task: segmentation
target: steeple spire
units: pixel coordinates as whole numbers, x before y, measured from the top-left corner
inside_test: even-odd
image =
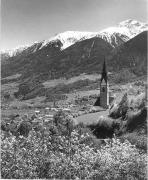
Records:
[[[107,72],[105,59],[104,57],[104,61],[101,75],[100,88],[100,95],[95,103],[95,106],[100,106],[104,108],[108,108],[109,106],[109,85],[107,81],[108,81],[107,76]]]
[[[102,82],[103,78],[107,84],[107,76],[106,63],[105,59],[104,57],[104,62],[102,71],[101,76],[101,82]]]

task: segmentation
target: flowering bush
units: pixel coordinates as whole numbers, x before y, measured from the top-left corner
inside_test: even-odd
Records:
[[[120,100],[120,98],[116,100],[112,103],[112,105],[109,110],[109,116],[116,119],[117,118],[122,117],[122,119],[124,119],[128,111],[131,110],[136,111],[144,108],[145,106],[146,108],[146,97],[145,93],[142,93],[138,95],[130,96],[129,96],[126,92]]]
[[[125,114],[126,116],[127,111],[129,108],[129,102],[127,93],[125,93],[122,97],[119,102],[115,102],[117,101],[115,100],[111,107],[109,111],[109,116],[116,119],[117,118],[122,117],[124,120]]]
[[[113,142],[106,144],[101,150],[101,160],[100,160],[102,165],[101,168],[102,174],[105,180],[106,179],[146,179],[146,156],[144,155],[140,155],[137,149],[126,140],[124,143],[122,143],[117,139],[113,139]]]
[[[140,93],[140,94],[130,98],[129,100],[130,102],[130,107],[132,107],[134,109],[141,109],[146,106],[146,92],[144,93]]]
[[[139,128],[137,133],[136,131],[133,132],[128,132],[124,134],[121,136],[120,137],[121,142],[125,141],[126,138],[130,143],[135,145],[137,148],[142,150],[146,152],[147,150],[147,135],[144,131],[146,130],[142,129],[141,130],[142,131],[144,132],[140,132],[140,130]]]
[[[146,155],[141,153],[132,145],[127,141],[121,143],[118,139],[114,138],[108,142],[106,142],[104,146],[102,145],[100,149],[94,148],[94,147],[91,141],[88,145],[85,140],[91,136],[86,132],[81,133],[76,129],[72,130],[70,134],[65,134],[51,133],[52,128],[48,129],[44,126],[44,130],[35,132],[37,131],[32,130],[28,137],[19,136],[18,138],[12,136],[4,138],[2,133],[1,156],[2,161],[1,164],[1,172],[2,178],[20,179],[31,178],[29,179],[42,178],[46,178],[51,179],[55,178],[60,179],[102,179],[106,180],[113,179],[132,179],[136,180],[142,179],[146,179]]]

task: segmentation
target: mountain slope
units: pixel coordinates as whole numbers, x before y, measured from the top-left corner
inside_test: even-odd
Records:
[[[9,60],[5,61],[5,63],[2,63],[2,77],[10,76],[10,75],[18,73],[22,74],[22,79],[30,78],[37,75],[42,74],[43,74],[49,78],[64,76],[69,73],[69,75],[73,73],[77,74],[83,73],[83,71],[88,72],[89,72],[90,68],[94,66],[95,67],[97,71],[99,71],[98,66],[103,60],[105,55],[109,54],[113,49],[111,45],[104,40],[98,37],[94,37],[89,39],[78,42],[77,43],[62,51],[61,52],[61,47],[62,45],[60,41],[48,44],[48,45],[32,54],[30,54],[27,56],[22,56],[18,55],[9,59]],[[96,66],[92,64],[97,64],[97,66]]]
[[[109,61],[109,66],[116,66],[117,70],[120,70],[122,66],[122,68],[130,68],[134,73],[138,75],[142,75],[147,73],[147,37],[148,31],[144,31],[138,35],[117,48],[116,49],[113,54],[111,59]]]
[[[22,79],[31,78],[34,76],[40,76],[39,80],[43,74],[43,79],[49,78],[54,78],[64,76],[69,73],[69,76],[72,76],[72,74],[78,74],[86,72],[86,73],[93,72],[100,72],[100,63],[102,63],[104,56],[108,59],[109,65],[109,70],[112,71],[126,67],[130,67],[136,70],[137,66],[135,62],[139,62],[137,64],[139,65],[140,57],[145,63],[147,43],[146,45],[147,38],[147,34],[148,33],[144,32],[128,41],[117,48],[114,49],[110,44],[101,38],[97,37],[92,38],[88,39],[78,42],[71,46],[61,51],[62,44],[61,41],[52,42],[48,43],[48,45],[41,48],[42,44],[40,43],[36,44],[36,46],[29,47],[28,49],[17,55],[12,57],[7,60],[2,60],[2,77],[5,77],[19,73],[22,74]],[[28,53],[33,51],[35,53]],[[135,59],[133,63],[133,58],[137,59]],[[134,66],[135,68],[131,67]]]
[[[14,74],[19,73],[23,75],[26,72],[32,71],[32,77],[34,72],[39,70],[40,73],[40,68],[41,70],[44,65],[46,69],[46,61],[43,61],[47,59],[48,60],[52,57],[58,55],[60,52],[61,45],[62,45],[60,41],[56,41],[58,42],[50,43],[49,43],[47,47],[45,47],[40,50],[39,48],[40,48],[42,44],[40,43],[37,44],[32,46],[25,50],[21,53],[15,56],[13,56],[8,59],[2,60],[1,64],[2,68],[2,77],[6,77]],[[36,65],[35,70],[32,70],[32,68]],[[36,51],[34,50],[37,49]],[[34,51],[33,53],[31,52]],[[30,75],[29,73],[28,75]]]

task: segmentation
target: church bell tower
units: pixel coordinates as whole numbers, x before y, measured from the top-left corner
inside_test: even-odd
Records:
[[[100,84],[100,106],[107,109],[109,106],[109,87],[107,75],[106,64],[105,59],[104,61],[103,68],[102,70]]]

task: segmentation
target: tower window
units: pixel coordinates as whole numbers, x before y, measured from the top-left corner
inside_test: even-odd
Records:
[[[102,87],[102,92],[105,92],[105,87]]]

